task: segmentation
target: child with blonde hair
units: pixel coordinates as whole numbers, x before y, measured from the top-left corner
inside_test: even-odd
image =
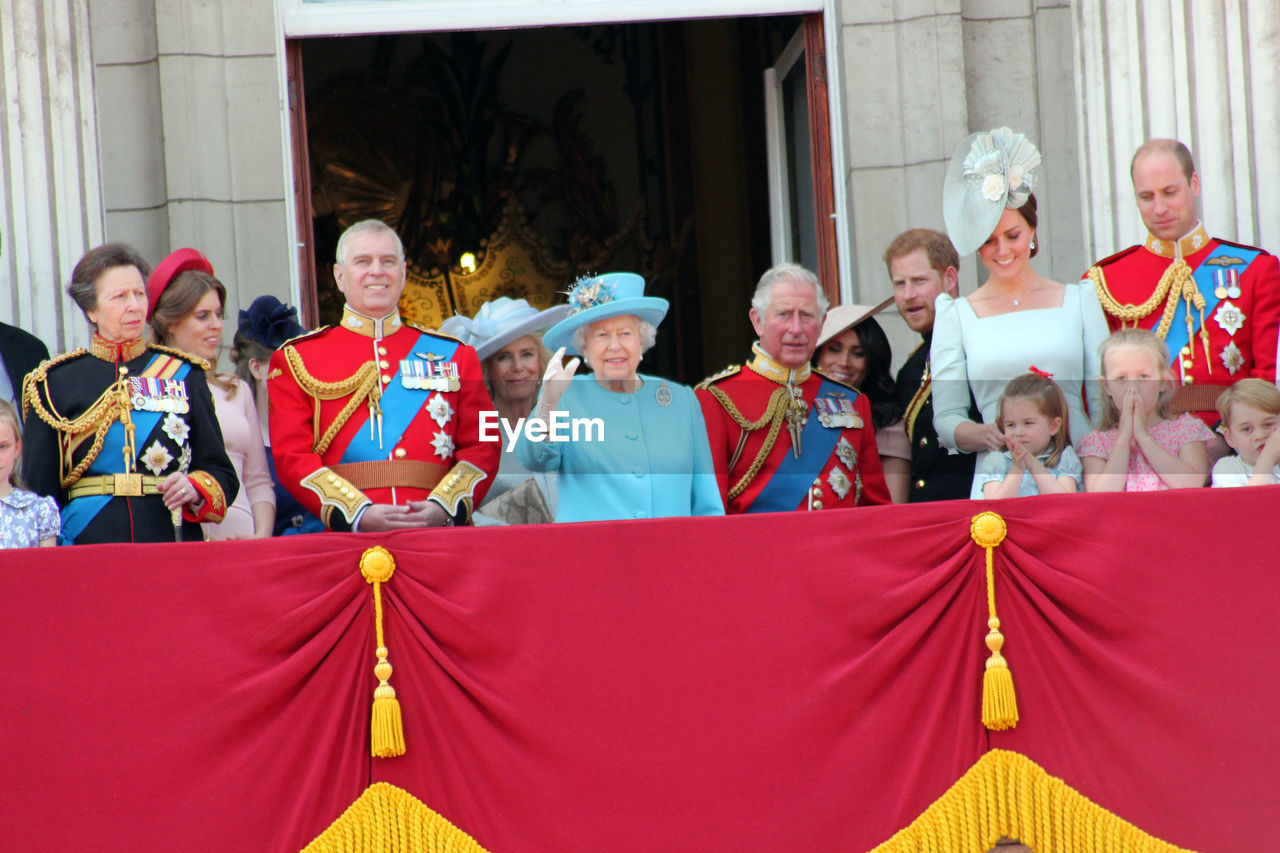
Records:
[[[57,505],[53,498],[39,496],[21,488],[19,469],[22,447],[19,421],[15,409],[8,401],[0,400],[0,548],[23,548],[39,546],[54,546],[60,527],[60,517]]]
[[[1223,457],[1213,467],[1212,484],[1215,488],[1280,484],[1280,402],[1280,391],[1271,383],[1254,377],[1238,381],[1218,397],[1216,408],[1222,420],[1222,431],[1227,444],[1239,455]]]
[[[1099,429],[1084,436],[1077,449],[1083,465],[1086,492],[1147,491],[1204,486],[1209,470],[1208,444],[1214,435],[1199,419],[1185,413],[1173,418],[1168,406],[1174,392],[1174,379],[1164,342],[1146,329],[1121,329],[1105,340],[1101,346],[1103,413]]]
[[[1003,434],[1007,450],[988,454],[977,476],[984,498],[1006,498],[1044,494],[1072,493],[1078,491],[1082,473],[1080,461],[1071,446],[1065,395],[1049,375],[1033,368],[1029,373],[1017,376],[1006,385],[999,406],[997,424]]]

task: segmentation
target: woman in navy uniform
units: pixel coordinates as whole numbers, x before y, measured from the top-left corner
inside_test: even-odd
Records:
[[[144,284],[149,267],[133,248],[117,242],[91,249],[77,264],[67,291],[95,328],[90,347],[65,353],[42,364],[27,377],[22,391],[26,425],[23,467],[31,491],[55,497],[61,509],[62,529],[58,544],[202,540],[200,522],[220,522],[239,485],[223,445],[201,359],[143,341],[145,322],[155,304]]]

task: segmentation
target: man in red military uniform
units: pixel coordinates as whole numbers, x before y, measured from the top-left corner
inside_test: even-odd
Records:
[[[1165,340],[1181,386],[1174,400],[1175,410],[1191,411],[1211,426],[1218,420],[1214,403],[1222,388],[1248,376],[1276,382],[1277,332],[1280,325],[1280,267],[1275,256],[1260,249],[1209,237],[1196,215],[1196,200],[1202,190],[1189,150],[1175,139],[1154,139],[1140,147],[1132,160],[1131,173],[1139,210],[1149,234],[1143,245],[1133,246],[1099,262],[1088,271],[1113,330],[1126,325],[1149,329]]]
[[[890,503],[875,441],[869,403],[856,389],[822,375],[810,367],[828,304],[815,274],[794,264],[781,264],[764,273],[753,296],[750,318],[758,336],[751,361],[741,367],[734,366],[700,384],[696,390],[703,412],[719,484],[728,514],[833,508]]]
[[[487,490],[498,465],[500,444],[479,440],[479,413],[493,409],[474,350],[453,338],[403,324],[397,307],[406,279],[402,243],[393,230],[378,220],[366,220],[349,227],[338,242],[335,279],[346,300],[341,323],[291,340],[272,356],[268,378],[271,448],[281,483],[330,529],[367,531],[464,524]]]

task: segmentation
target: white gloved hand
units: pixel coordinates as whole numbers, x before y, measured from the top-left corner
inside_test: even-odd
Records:
[[[550,359],[542,379],[542,387],[538,405],[538,414],[545,419],[555,409],[568,387],[569,383],[581,362],[580,358],[574,357],[566,364],[561,364],[565,353],[565,347],[560,347]]]

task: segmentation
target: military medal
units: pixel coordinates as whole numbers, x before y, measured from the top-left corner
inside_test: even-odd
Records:
[[[405,360],[400,363],[401,382],[404,387],[419,390],[429,390],[441,392],[455,392],[460,390],[460,376],[457,364],[430,353],[424,354],[418,352],[419,360]]]
[[[833,467],[827,477],[827,481],[839,499],[843,500],[849,492],[852,485],[849,479],[839,467]]]
[[[664,380],[662,380],[655,394],[655,399],[659,406],[663,407],[667,407],[671,405],[673,398],[672,392]]]
[[[857,453],[847,438],[842,436],[836,446],[836,454],[841,463],[847,468],[850,473],[854,473],[857,465]]]
[[[864,424],[854,408],[854,402],[846,397],[834,396],[820,397],[815,401],[815,407],[819,413],[819,421],[825,428],[861,428]]]
[[[1229,301],[1223,301],[1218,306],[1214,315],[1214,319],[1222,329],[1232,336],[1243,326],[1246,317],[1240,309]]]
[[[163,380],[153,377],[129,377],[130,402],[134,410],[183,414],[189,411],[185,384],[180,380],[167,379]]]
[[[1238,272],[1234,269],[1216,269],[1214,273],[1215,288],[1214,292],[1217,299],[1239,298],[1241,294]]]
[[[1234,375],[1237,372],[1244,366],[1244,357],[1234,341],[1231,341],[1221,352],[1220,357],[1222,362],[1230,374]]]

